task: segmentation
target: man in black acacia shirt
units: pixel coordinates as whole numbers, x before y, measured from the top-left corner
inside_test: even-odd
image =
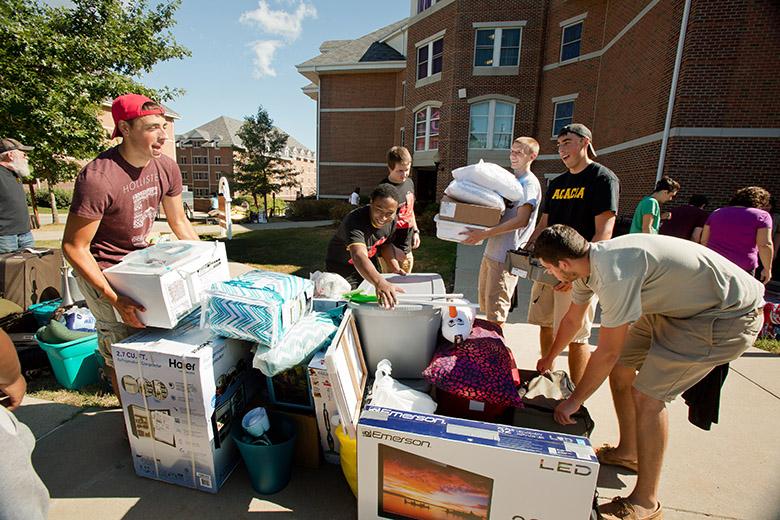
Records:
[[[611,238],[618,206],[619,180],[612,171],[591,159],[588,155],[596,156],[590,130],[582,124],[571,124],[563,127],[558,134],[557,142],[558,152],[568,171],[549,182],[541,210],[542,216],[534,234],[530,239],[531,244],[546,227],[556,224],[564,224],[573,228],[590,241],[595,242]],[[558,328],[571,303],[571,284],[561,283],[554,287],[535,282],[532,290],[527,322],[540,325],[540,341],[543,357],[549,351]],[[596,301],[594,297],[584,323],[569,346],[569,372],[575,384],[579,383],[590,356],[588,341],[595,312]]]
[[[392,245],[392,240],[395,229],[395,217],[398,206],[397,201],[398,194],[393,186],[381,183],[371,194],[369,205],[353,210],[342,221],[336,233],[329,243],[326,255],[326,271],[342,275],[354,289],[363,278],[375,286],[379,304],[384,307],[394,307],[396,303],[396,288],[381,276],[374,263],[374,259],[378,254],[390,267],[392,273],[406,274],[399,265],[399,259],[404,257],[403,253]]]

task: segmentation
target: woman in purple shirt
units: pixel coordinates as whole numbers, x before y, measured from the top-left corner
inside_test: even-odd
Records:
[[[754,272],[760,263],[763,269],[760,280],[765,284],[771,280],[771,270],[773,254],[772,234],[772,219],[767,210],[770,204],[770,193],[761,187],[747,187],[738,190],[730,202],[729,206],[714,211],[708,219],[703,229],[701,243],[716,251],[748,272]]]

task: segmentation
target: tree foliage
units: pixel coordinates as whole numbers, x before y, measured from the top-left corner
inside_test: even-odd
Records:
[[[14,137],[36,148],[28,155],[36,177],[46,179],[52,185],[75,176],[79,166],[70,159],[89,160],[105,148],[107,136],[97,118],[103,102],[128,92],[143,93],[162,102],[181,92],[167,88],[156,91],[145,87],[132,78],[150,70],[158,62],[188,56],[190,52],[175,41],[169,30],[176,23],[173,16],[180,3],[176,0],[151,7],[143,0],[132,2],[120,0],[73,0],[69,6],[52,7],[33,0],[0,0],[0,100],[0,135]]]
[[[265,110],[260,105],[256,115],[244,117],[244,123],[237,134],[241,139],[245,149],[238,154],[237,165],[233,176],[236,190],[252,195],[256,206],[258,205],[258,196],[263,195],[265,209],[268,207],[267,200],[267,195],[279,192],[283,188],[299,186],[299,182],[297,178],[300,172],[294,169],[290,160],[282,158],[282,153],[287,143],[288,135],[273,126],[273,121]]]

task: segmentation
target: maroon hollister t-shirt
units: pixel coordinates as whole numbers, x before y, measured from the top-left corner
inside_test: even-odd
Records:
[[[89,248],[101,269],[117,264],[131,251],[148,247],[147,238],[157,215],[163,196],[178,196],[182,191],[182,179],[179,167],[172,159],[164,155],[153,159],[143,168],[133,167],[121,155],[117,146],[104,152],[84,167],[77,178],[70,211],[83,218],[101,221]]]

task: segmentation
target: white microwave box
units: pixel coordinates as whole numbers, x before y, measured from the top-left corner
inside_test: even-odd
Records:
[[[130,253],[118,264],[102,271],[117,294],[129,297],[145,307],[145,312],[138,313],[141,322],[148,326],[172,329],[179,320],[200,304],[203,292],[216,282],[227,281],[230,277],[224,242],[176,241],[157,244]]]
[[[213,493],[217,492],[240,460],[240,454],[230,434],[231,429],[240,427],[242,411],[259,387],[259,377],[251,368],[251,343],[223,338],[199,327],[199,311],[194,311],[183,319],[175,329],[146,329],[112,346],[112,352],[131,449],[134,467],[137,475]]]
[[[315,353],[308,366],[308,373],[319,433],[320,442],[325,460],[330,463],[340,464],[340,450],[339,441],[335,434],[335,427],[332,420],[339,415],[333,388],[328,375],[325,360],[325,350]]]
[[[369,406],[364,409],[358,424],[358,519],[363,520],[382,518],[419,518],[418,513],[424,510],[426,518],[447,518],[585,520],[590,517],[599,467],[595,453],[587,438],[435,415],[413,413]]]

